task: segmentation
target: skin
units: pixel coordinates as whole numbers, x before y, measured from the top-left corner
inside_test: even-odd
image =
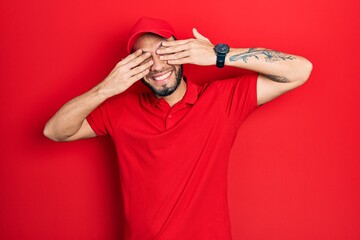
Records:
[[[55,141],[71,141],[84,138],[95,137],[96,135],[85,118],[97,107],[107,99],[113,96],[121,93],[128,89],[131,85],[149,73],[149,68],[153,63],[152,59],[144,63],[152,55],[149,53],[144,53],[139,49],[118,63],[105,79],[87,92],[71,100],[61,107],[51,119],[47,123],[43,132],[45,136]]]
[[[146,34],[138,38],[138,39],[134,45],[133,49],[140,49],[144,52],[152,54],[150,58],[153,62],[149,70],[150,70],[148,74],[142,80],[154,91],[155,95],[159,98],[163,98],[172,106],[179,101],[180,101],[185,94],[186,90],[186,83],[181,75],[179,84],[177,84],[177,76],[180,71],[180,65],[172,65],[165,61],[160,59],[161,56],[157,54],[157,50],[163,48],[162,44],[165,42],[169,42],[174,41],[173,37],[166,39],[154,34]],[[170,95],[162,96],[164,95],[157,93],[165,90],[166,89],[175,89]],[[155,78],[161,78],[164,76],[169,76],[159,81],[156,81]]]
[[[176,76],[182,64],[193,64],[205,66],[216,65],[216,55],[214,51],[214,46],[209,39],[200,34],[197,30],[193,29],[194,38],[183,40],[165,39],[153,34],[146,34],[139,38],[134,45],[135,52],[120,61],[105,79],[87,92],[71,100],[61,107],[58,111],[47,123],[44,130],[44,135],[55,141],[71,141],[84,138],[95,137],[95,133],[87,122],[86,117],[97,107],[107,99],[125,91],[134,83],[142,79],[146,83],[154,89],[154,94],[159,98],[163,98],[172,106],[182,99],[186,91],[186,83],[182,77],[176,89],[170,95],[162,96],[156,92],[176,86]],[[257,99],[259,106],[301,85],[306,82],[312,70],[312,64],[306,59],[299,56],[287,54],[264,48],[231,48],[225,60],[225,65],[251,70],[259,73],[257,84]],[[166,78],[156,81],[161,76]]]
[[[305,83],[309,77],[312,70],[312,63],[308,60],[300,56],[283,53],[273,50],[262,48],[230,48],[230,52],[226,55],[225,65],[235,67],[251,70],[259,73],[257,84],[257,97],[258,105],[261,105]],[[160,59],[168,61],[169,64],[193,64],[205,66],[215,65],[216,59],[214,52],[214,44],[211,43],[210,40],[202,35],[194,28],[193,31],[194,38],[190,39],[167,42],[163,43],[164,48],[156,50],[158,54],[163,55]]]

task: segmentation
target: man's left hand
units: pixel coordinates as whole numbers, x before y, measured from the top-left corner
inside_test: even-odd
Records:
[[[193,31],[194,39],[179,40],[171,41],[166,41],[162,42],[162,47],[157,50],[157,54],[160,55],[160,59],[169,62],[167,63],[173,65],[188,64],[193,64],[200,65],[204,66],[215,65],[216,61],[216,55],[214,49],[214,45],[210,41],[210,40],[202,35],[194,28]]]

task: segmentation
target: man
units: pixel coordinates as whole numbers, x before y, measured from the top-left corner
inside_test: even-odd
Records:
[[[225,44],[214,45],[194,28],[194,39],[175,40],[175,31],[166,21],[150,18],[141,18],[131,30],[127,48],[130,54],[118,63],[108,77],[92,89],[68,102],[50,119],[43,132],[46,136],[56,141],[70,141],[103,135],[111,135],[118,154],[126,220],[125,227],[125,239],[142,240],[153,239],[180,240],[195,239],[204,240],[217,239],[222,240],[231,239],[229,217],[227,205],[227,168],[230,151],[239,127],[249,114],[259,106],[304,83],[308,78],[312,69],[312,64],[302,57],[261,48],[230,48]],[[251,70],[251,73],[231,79],[215,81],[200,87],[182,75],[182,64],[193,64],[207,66],[216,65],[220,68],[226,65]],[[134,90],[130,86],[138,81],[148,88]]]

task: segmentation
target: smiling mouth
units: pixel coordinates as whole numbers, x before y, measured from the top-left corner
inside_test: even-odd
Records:
[[[171,75],[173,71],[168,71],[170,72],[167,72],[163,74],[158,74],[151,76],[150,75],[150,79],[151,79],[158,84],[162,84],[166,82],[169,78]]]

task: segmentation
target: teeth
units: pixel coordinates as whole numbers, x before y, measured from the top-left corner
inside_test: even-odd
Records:
[[[172,71],[169,72],[163,75],[157,77],[153,77],[153,79],[157,80],[155,81],[160,81],[165,79],[171,75]]]

